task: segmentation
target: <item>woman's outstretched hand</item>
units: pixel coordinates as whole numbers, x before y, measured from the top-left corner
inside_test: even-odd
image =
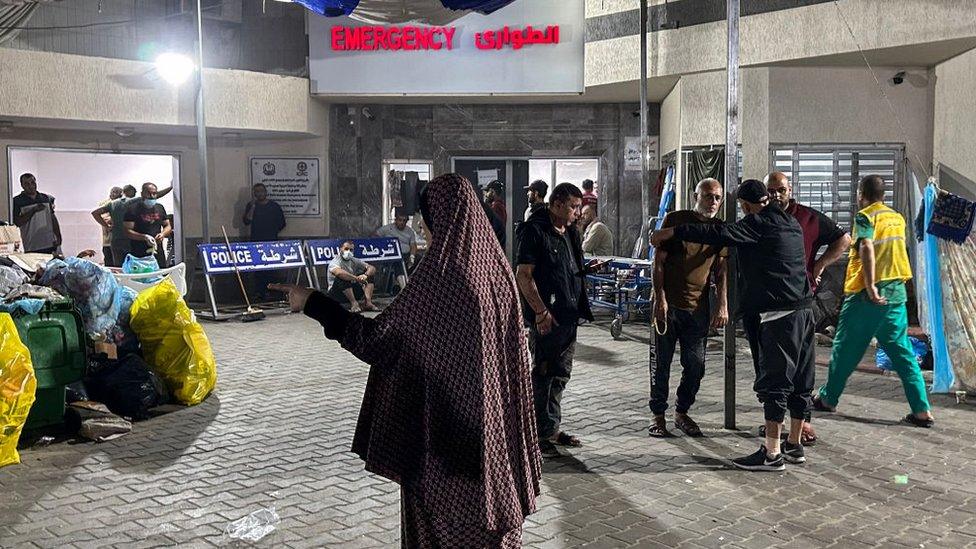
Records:
[[[289,304],[292,312],[302,312],[308,299],[315,290],[311,288],[299,286],[294,284],[269,284],[268,289],[281,292],[287,294]]]

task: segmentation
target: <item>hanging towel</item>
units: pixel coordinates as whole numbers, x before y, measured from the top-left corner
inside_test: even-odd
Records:
[[[929,234],[960,244],[964,243],[971,232],[976,214],[976,203],[950,193],[940,193],[935,202],[932,217],[927,230]]]

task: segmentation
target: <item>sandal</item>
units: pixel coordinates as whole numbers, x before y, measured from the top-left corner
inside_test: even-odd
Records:
[[[699,438],[704,436],[697,423],[688,416],[684,415],[675,417],[675,427],[680,430],[688,436],[696,438]]]
[[[922,419],[913,414],[909,414],[902,419],[902,422],[918,427],[925,428],[932,428],[934,425],[934,419]]]
[[[578,447],[582,446],[582,442],[576,437],[568,434],[564,432],[560,431],[555,438],[553,442],[558,445],[572,447]]]
[[[816,445],[817,437],[813,427],[810,423],[804,423],[803,428],[801,432],[801,444],[804,446],[812,446]]]
[[[665,416],[657,416],[652,419],[652,421],[648,431],[649,436],[657,438],[665,438],[674,436],[667,430]]]

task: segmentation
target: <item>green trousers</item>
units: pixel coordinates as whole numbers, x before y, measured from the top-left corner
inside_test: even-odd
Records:
[[[908,317],[905,303],[880,306],[870,302],[863,291],[845,299],[841,311],[836,335],[834,339],[827,380],[819,391],[819,398],[827,405],[836,406],[845,387],[847,380],[861,360],[872,338],[877,338],[879,347],[890,357],[893,368],[901,380],[906,397],[913,413],[922,413],[930,409],[923,377],[907,335]]]

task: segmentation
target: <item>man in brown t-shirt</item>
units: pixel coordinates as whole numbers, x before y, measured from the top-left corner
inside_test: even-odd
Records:
[[[725,258],[728,252],[723,248],[672,239],[656,251],[654,266],[654,317],[656,357],[652,369],[652,381],[649,405],[653,418],[649,431],[650,436],[661,437],[669,436],[664,413],[668,406],[670,368],[676,346],[680,341],[681,351],[682,376],[677,392],[675,427],[690,436],[701,436],[701,429],[687,414],[694,402],[705,370],[705,344],[710,327],[723,327],[728,320]],[[704,179],[696,186],[694,210],[673,211],[664,218],[663,229],[689,223],[722,223],[714,217],[719,211],[724,195],[722,185],[715,179]],[[717,289],[717,308],[712,312],[709,303],[710,282],[713,275]]]

